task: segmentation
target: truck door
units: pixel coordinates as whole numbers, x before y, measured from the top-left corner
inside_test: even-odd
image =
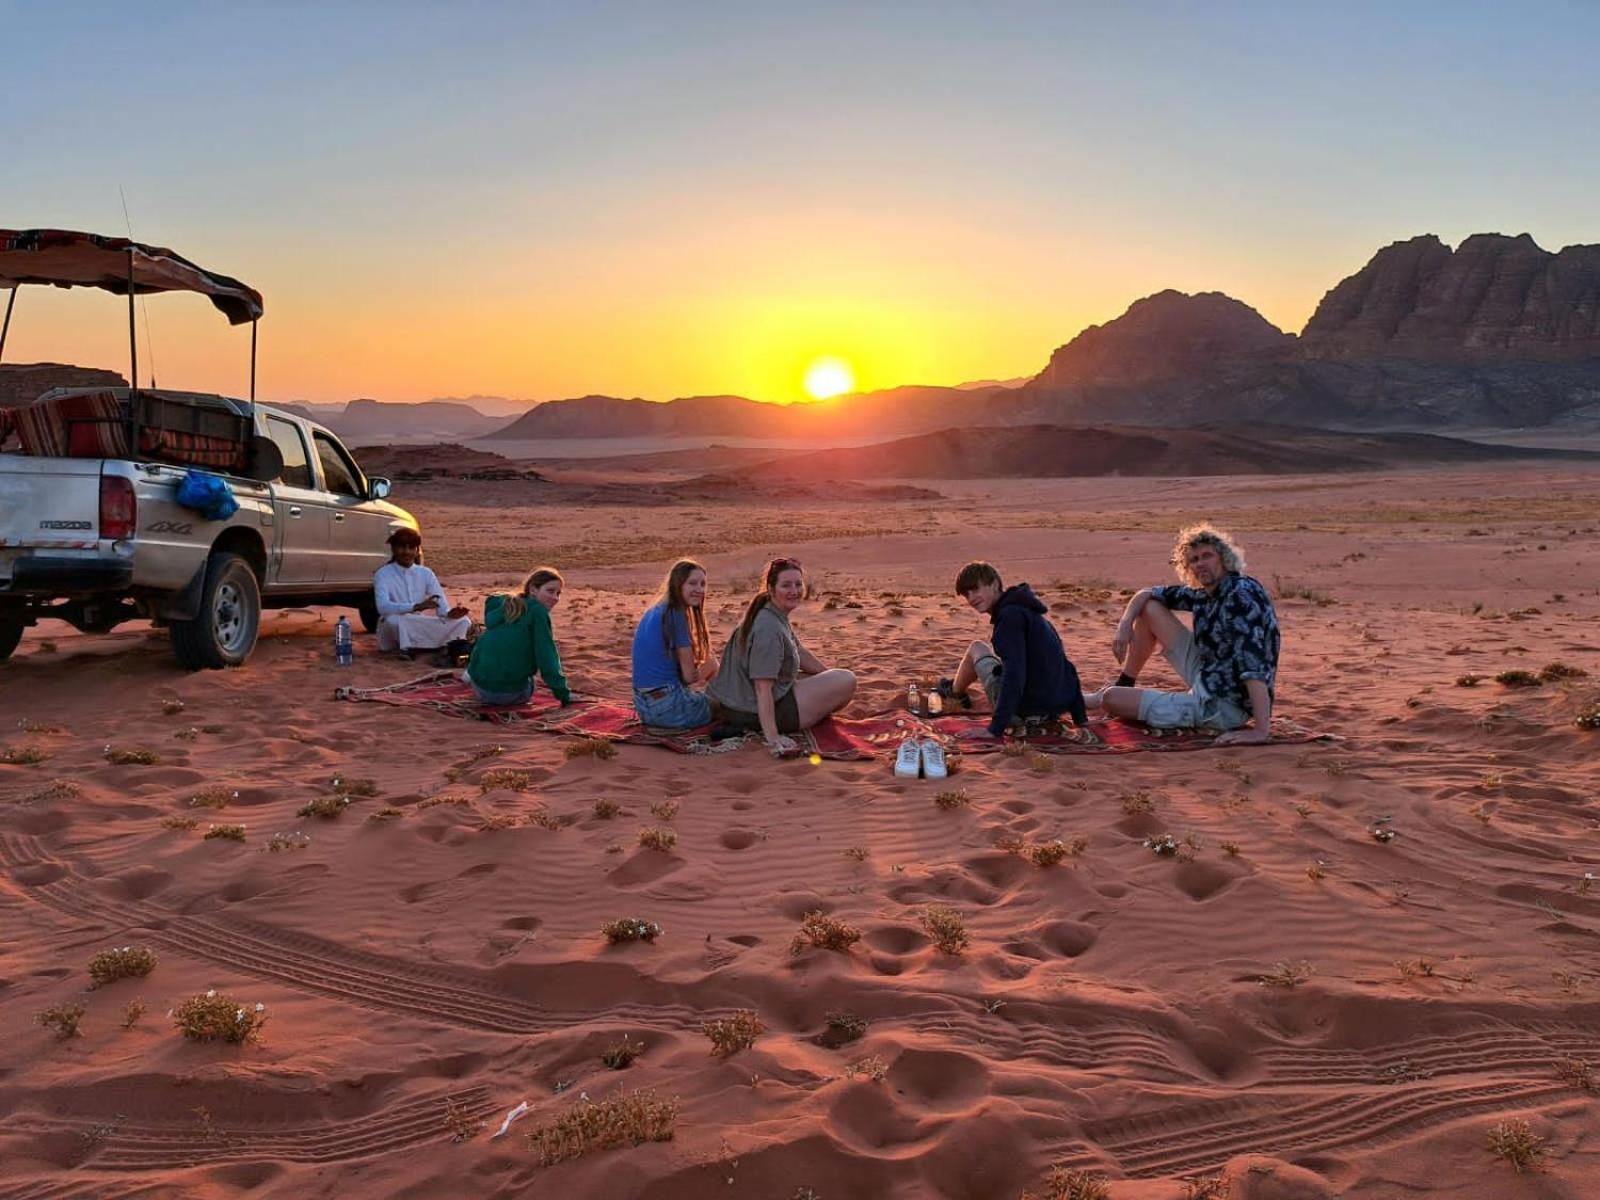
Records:
[[[326,496],[318,490],[303,435],[293,422],[269,415],[266,419],[268,433],[283,456],[283,469],[274,487],[274,516],[276,528],[274,555],[277,561],[277,580],[286,586],[320,584],[324,578],[329,549],[331,519]]]
[[[337,440],[319,430],[314,430],[313,437],[330,506],[330,549],[325,582],[331,587],[348,587],[358,589],[370,586],[374,571],[390,558],[385,543],[390,531],[389,517],[367,502],[365,480],[351,458]]]

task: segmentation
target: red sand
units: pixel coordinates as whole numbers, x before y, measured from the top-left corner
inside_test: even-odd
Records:
[[[262,645],[245,671],[181,675],[161,639],[134,625],[98,638],[42,626],[0,672],[0,748],[41,747],[48,760],[0,769],[0,1197],[488,1196],[1014,1200],[1058,1162],[1104,1172],[1116,1200],[1178,1200],[1187,1176],[1226,1171],[1236,1197],[1593,1197],[1600,1164],[1596,1101],[1557,1072],[1571,1058],[1600,1073],[1600,881],[1598,734],[1574,728],[1573,715],[1599,692],[1599,471],[1564,467],[1306,479],[1104,480],[941,485],[938,504],[500,505],[494,483],[402,488],[428,533],[432,562],[468,602],[548,556],[571,570],[556,629],[578,687],[623,694],[632,621],[676,543],[706,551],[722,636],[763,553],[792,548],[840,607],[808,606],[796,622],[824,660],[859,671],[858,712],[890,703],[911,675],[937,676],[980,626],[946,591],[955,566],[979,552],[1044,592],[1087,679],[1106,678],[1118,590],[1160,580],[1175,516],[1217,512],[1247,543],[1253,572],[1284,594],[1281,711],[1346,742],[1106,759],[971,758],[948,785],[895,780],[886,763],[775,763],[757,749],[701,760],[625,745],[614,760],[565,759],[561,739],[332,700],[338,682],[391,682],[413,672],[360,644],[354,671],[333,668],[324,613],[269,615]],[[523,1135],[576,1104],[626,1087],[679,1099],[676,1139],[541,1168]],[[245,1048],[186,1043],[165,1012],[211,987],[268,1010],[263,1041]],[[1544,1171],[1520,1178],[1485,1148],[1489,1127],[1516,1118],[1548,1140]],[[849,953],[789,950],[803,914],[820,908],[865,931]],[[91,955],[146,944],[160,956],[152,975],[86,992]],[[746,1007],[767,1025],[753,1049],[715,1059],[699,1024]],[[330,821],[295,814],[338,776],[373,779],[377,792]],[[1560,661],[1591,674],[1527,691],[1454,679]],[[930,902],[953,906],[973,939],[960,957],[936,952],[918,922]],[[504,1139],[451,1142],[450,1107],[494,1124],[522,1099],[533,1109]],[[1086,838],[1081,856],[1041,869],[996,842]],[[599,925],[629,915],[662,923],[657,942],[608,948]],[[812,1041],[836,1009],[870,1022],[862,1040],[834,1051]],[[87,1006],[79,1038],[56,1040],[34,1014],[75,1000]],[[1155,857],[1142,839],[1165,832],[1199,841],[1192,862]],[[601,1051],[626,1035],[646,1048],[626,1072],[601,1066]],[[111,745],[153,748],[159,765],[111,766]],[[526,771],[527,792],[480,787],[486,771]],[[677,831],[669,854],[635,845],[645,825]],[[1262,983],[1279,965],[1306,963],[1309,976],[1292,988]],[[189,806],[211,785],[239,793],[221,812]],[[210,822],[243,822],[247,841],[202,840]],[[309,846],[268,853],[270,835],[300,830]],[[933,796],[952,788],[971,803],[943,812]],[[149,1009],[129,1030],[121,1018],[136,997]],[[614,820],[593,815],[597,797],[622,805]],[[1398,834],[1386,845],[1369,834],[1382,817]]]

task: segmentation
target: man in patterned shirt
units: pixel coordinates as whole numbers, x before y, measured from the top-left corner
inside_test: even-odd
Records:
[[[1271,600],[1261,583],[1244,574],[1244,555],[1227,535],[1203,523],[1180,531],[1171,560],[1183,584],[1144,588],[1130,599],[1113,640],[1113,653],[1124,669],[1115,684],[1084,697],[1087,707],[1161,728],[1206,728],[1224,730],[1217,745],[1269,742],[1280,636]],[[1137,687],[1137,677],[1158,647],[1190,690],[1173,692]],[[1192,632],[1173,614],[1177,611],[1193,612]]]

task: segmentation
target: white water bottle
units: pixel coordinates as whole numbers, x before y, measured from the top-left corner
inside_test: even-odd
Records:
[[[919,714],[921,706],[919,689],[916,683],[912,682],[908,687],[907,698],[907,706],[909,711],[914,714]]]
[[[341,615],[336,624],[334,634],[334,653],[336,665],[341,667],[353,665],[353,641],[351,627],[346,616]]]

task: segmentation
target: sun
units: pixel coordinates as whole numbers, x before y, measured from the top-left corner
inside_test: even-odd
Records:
[[[803,385],[806,392],[815,399],[826,399],[853,391],[855,386],[854,374],[849,364],[840,359],[829,357],[816,360],[806,369]]]

